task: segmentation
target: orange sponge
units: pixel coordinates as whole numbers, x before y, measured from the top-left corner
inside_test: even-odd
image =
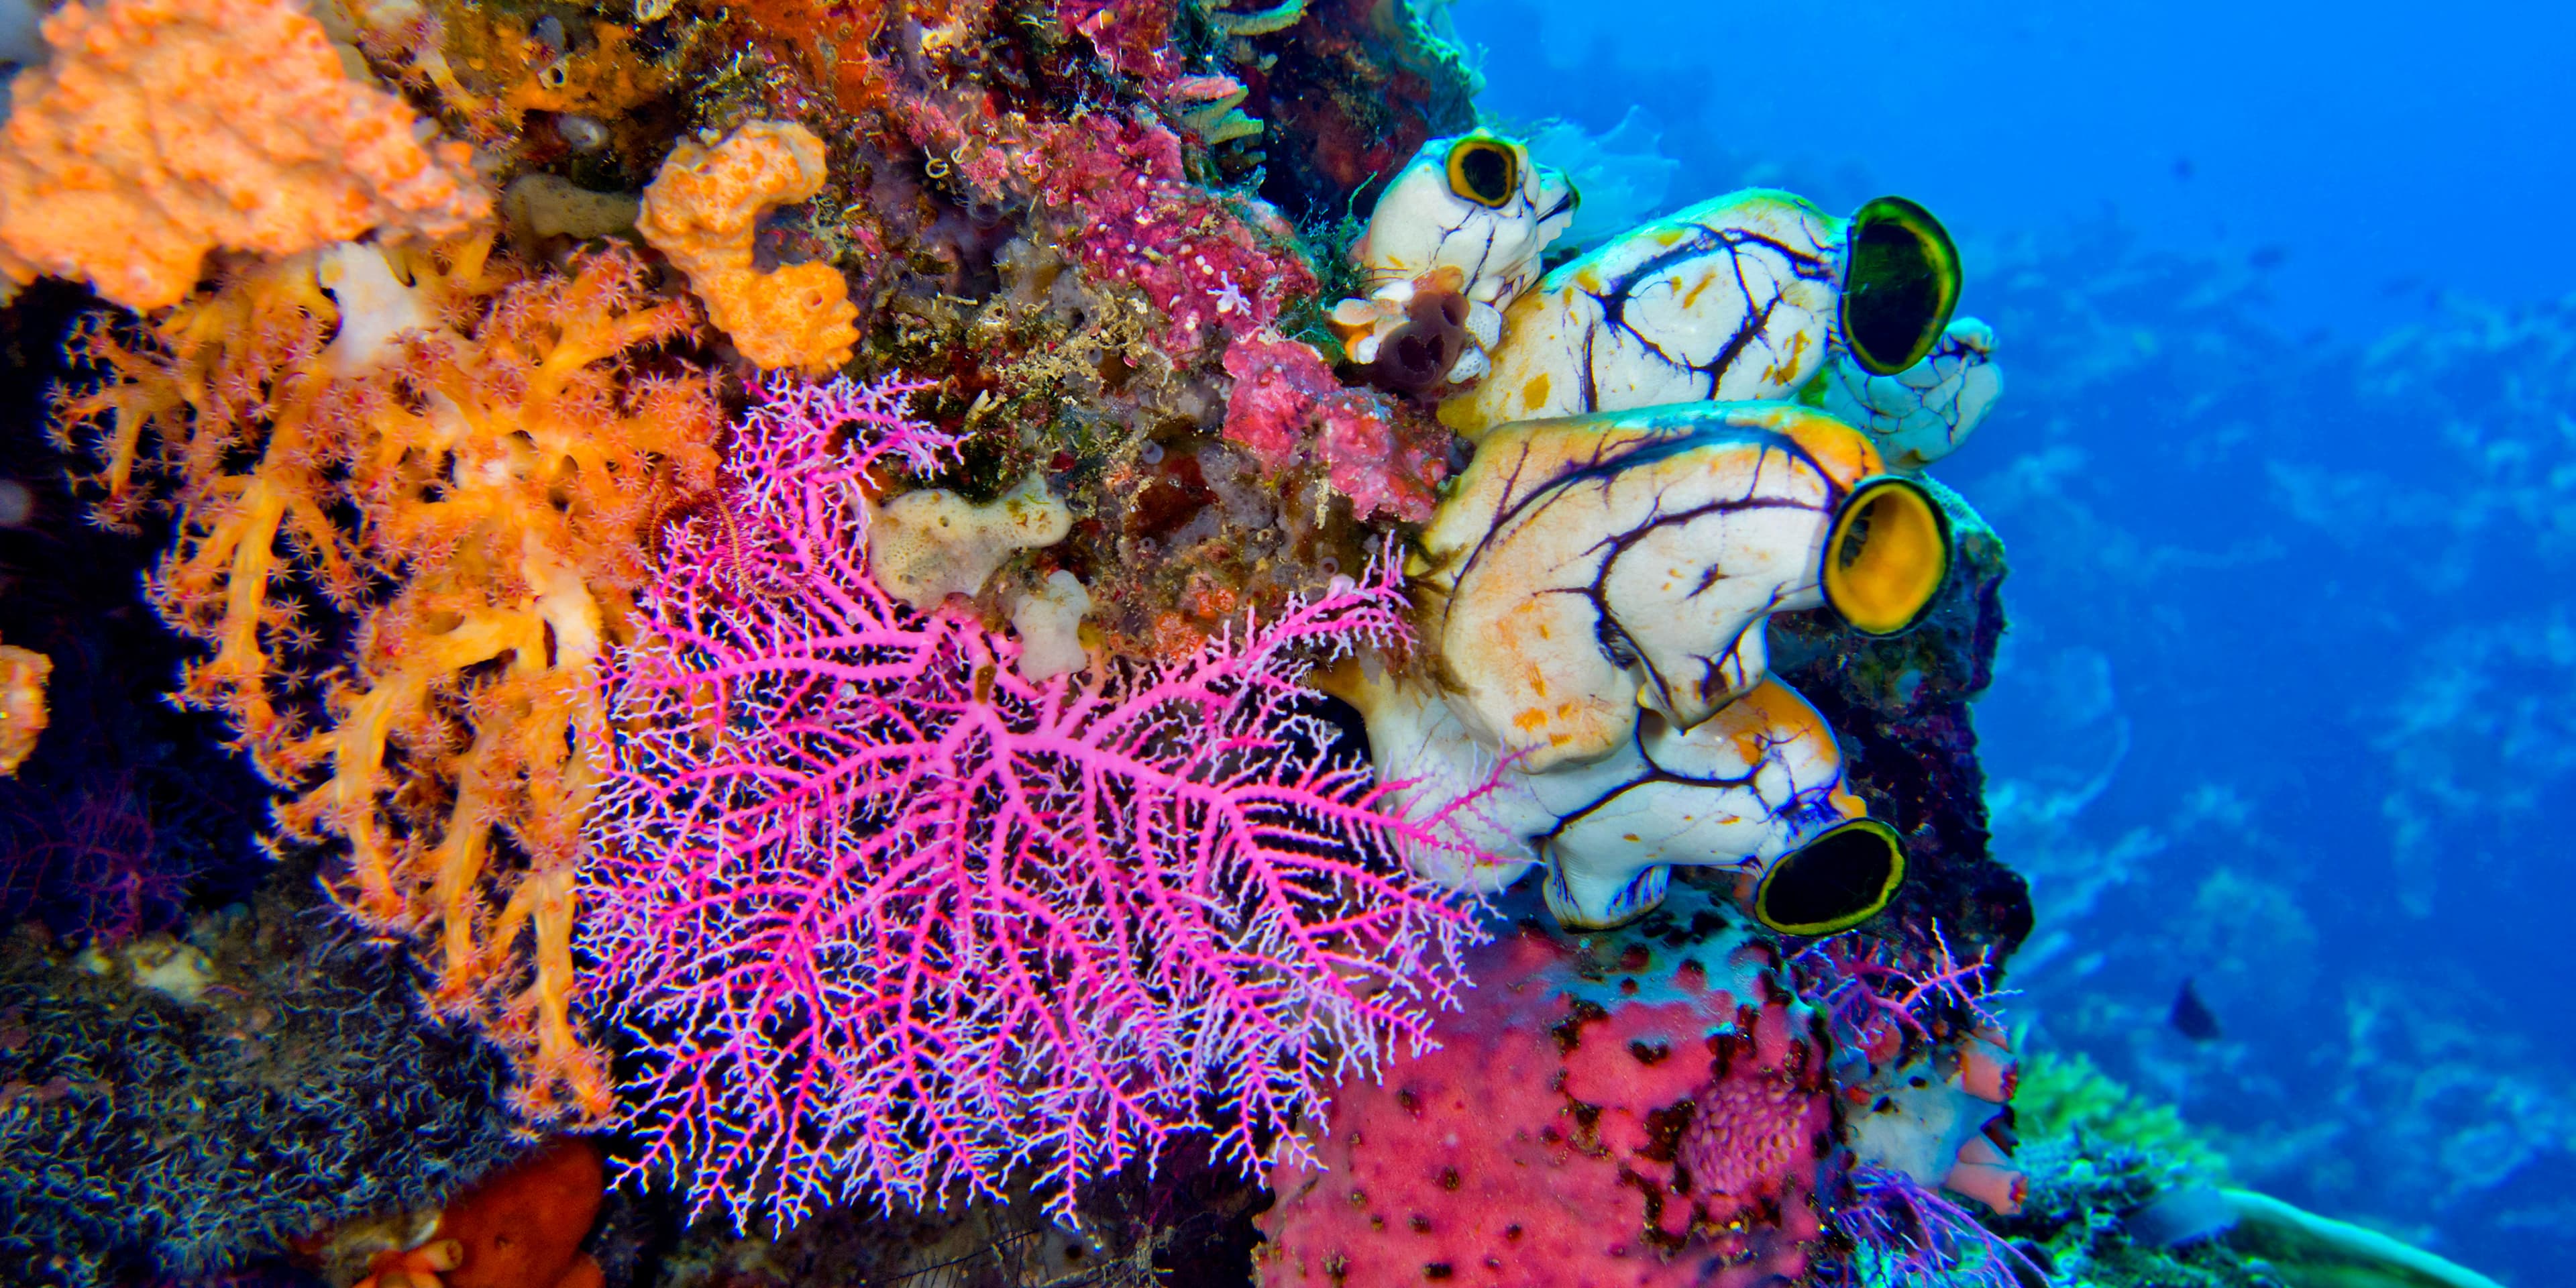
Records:
[[[793,264],[763,272],[754,268],[754,243],[759,215],[772,206],[809,200],[821,190],[826,174],[824,143],[808,129],[794,123],[755,120],[711,147],[684,141],[672,151],[644,195],[638,228],[643,237],[684,273],[716,326],[728,334],[744,357],[763,369],[793,368],[818,377],[850,361],[856,335],[846,282],[828,263]]]
[[[560,1138],[475,1186],[447,1205],[430,1240],[417,1248],[380,1254],[358,1288],[596,1288],[603,1281],[597,1262],[579,1250],[600,1209],[605,1180],[596,1148],[580,1138]]]
[[[38,737],[47,726],[49,717],[45,699],[46,684],[52,668],[51,660],[44,654],[13,646],[0,645],[0,776],[11,776],[33,750]]]
[[[439,1236],[458,1240],[463,1250],[458,1266],[446,1277],[445,1288],[553,1288],[587,1260],[579,1250],[601,1206],[604,1179],[598,1152],[586,1139],[561,1138],[478,1186],[466,1200],[449,1205],[439,1225]]]
[[[451,237],[488,213],[492,198],[470,174],[468,149],[457,143],[426,144],[414,133],[418,118],[395,96],[348,78],[320,23],[283,0],[72,0],[43,22],[53,59],[20,75],[0,142],[0,276],[21,285],[41,273],[88,279],[104,297],[138,311],[174,304],[195,288],[204,254],[217,245],[282,256],[382,229]]]

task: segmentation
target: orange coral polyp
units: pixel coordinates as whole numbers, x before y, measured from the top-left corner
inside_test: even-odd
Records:
[[[674,148],[645,192],[637,227],[644,239],[672,261],[706,305],[710,320],[728,335],[745,358],[765,370],[793,368],[811,376],[822,376],[850,361],[856,340],[855,307],[847,298],[847,282],[827,263],[794,264],[763,272],[753,266],[758,217],[770,207],[807,201],[820,192],[827,174],[823,141],[800,124],[755,120],[712,146],[686,141]]]
[[[0,275],[21,285],[42,272],[89,280],[103,297],[140,311],[174,304],[195,288],[205,253],[219,246],[277,255],[293,254],[379,228],[437,237],[455,236],[488,213],[492,198],[471,174],[470,152],[460,143],[425,144],[414,132],[419,119],[395,96],[348,78],[321,25],[295,5],[274,0],[71,0],[42,23],[55,57],[19,76],[0,142]]]
[[[606,1067],[573,1026],[572,878],[607,721],[596,683],[599,658],[633,633],[648,540],[664,516],[713,483],[720,416],[711,380],[684,367],[637,373],[635,351],[694,330],[687,301],[652,299],[631,252],[593,254],[566,273],[520,282],[479,237],[430,254],[397,252],[420,315],[455,321],[384,342],[380,361],[336,364],[325,349],[341,319],[339,303],[316,287],[312,256],[260,268],[162,318],[146,346],[91,330],[80,347],[123,380],[63,403],[64,424],[98,431],[110,518],[138,503],[130,477],[149,430],[160,471],[177,482],[178,539],[152,580],[153,602],[173,625],[215,649],[187,672],[182,700],[227,713],[261,772],[289,792],[276,811],[286,837],[346,841],[349,858],[333,892],[359,921],[416,942],[436,1009],[473,1020],[518,1061],[517,1105],[531,1118],[602,1117],[611,1105]],[[318,682],[305,678],[298,586],[308,577],[359,624],[354,655]]]

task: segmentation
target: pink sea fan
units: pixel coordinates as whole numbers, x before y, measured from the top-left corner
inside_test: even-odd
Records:
[[[921,616],[884,594],[865,572],[869,468],[891,452],[924,470],[954,451],[955,441],[901,415],[902,385],[857,386],[770,384],[736,435],[719,509],[675,526],[650,603],[652,641],[621,658],[612,680],[620,734],[591,830],[597,845],[581,886],[596,1008],[639,1039],[643,1068],[626,1082],[627,1125],[643,1143],[629,1169],[677,1173],[698,1209],[722,1207],[739,1228],[766,1210],[785,1226],[820,1206],[865,1196],[928,1205],[1001,1192],[1022,1167],[1040,1169],[1058,1216],[1070,1215],[1075,1187],[1192,1130],[1214,1131],[1220,1155],[1247,1169],[1265,1163],[1265,1146],[1298,1155],[1334,1080],[1371,1071],[1399,1040],[1422,1045],[1430,1012],[1453,1003],[1471,910],[1406,874],[1395,846],[1445,844],[1445,819],[1405,820],[1363,766],[1339,757],[1300,680],[1314,660],[1402,636],[1401,592],[1388,569],[1225,635],[1173,666],[1096,663],[1084,677],[1029,683],[1012,666],[1020,645],[957,608]]]

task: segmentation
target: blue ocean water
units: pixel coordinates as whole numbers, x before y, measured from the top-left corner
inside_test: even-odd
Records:
[[[2144,245],[2246,266],[2266,284],[2261,314],[2299,336],[2319,327],[2362,341],[2449,291],[2502,305],[2552,300],[2576,289],[2576,243],[2546,230],[2576,184],[2576,78],[2565,71],[2576,37],[2576,10],[2512,0],[2464,0],[2433,12],[2384,0],[2323,5],[2121,1],[2075,6],[1972,0],[1932,8],[1883,0],[1744,6],[1661,0],[1606,6],[1498,0],[1458,0],[1450,10],[1461,36],[1485,50],[1483,109],[1521,118],[1562,117],[1602,132],[1641,108],[1692,176],[1674,196],[1747,173],[1796,178],[1823,197],[1862,179],[1916,196],[1966,235],[2008,236],[2108,214],[2137,231]]]
[[[1933,471],[1971,495],[2009,543],[2011,627],[1995,687],[1979,710],[1998,857],[2030,875],[2041,920],[2011,979],[2040,1045],[2084,1052],[2213,1133],[2246,1185],[2411,1238],[2516,1286],[2561,1283],[2576,1260],[2576,1040],[2564,995],[2563,914],[2576,890],[2565,841],[2576,815],[2576,242],[2548,230],[2576,192],[2573,10],[2475,0],[2445,7],[1959,4],[1533,6],[1514,0],[1459,0],[1447,16],[1482,60],[1485,111],[1542,131],[1618,213],[1653,214],[1749,182],[1781,184],[1844,210],[1881,191],[1916,196],[1943,216],[1969,256],[1964,311],[1995,324],[2008,393],[1975,442]],[[2219,1018],[2220,1037],[2197,1043],[2167,1023],[2185,978]]]

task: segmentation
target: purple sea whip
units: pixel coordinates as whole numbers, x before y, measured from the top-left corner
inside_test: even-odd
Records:
[[[875,586],[866,565],[867,480],[890,457],[928,474],[953,454],[957,441],[904,415],[908,385],[767,383],[736,434],[718,507],[670,529],[645,638],[613,668],[617,737],[580,887],[594,1012],[639,1039],[642,1066],[624,1082],[625,1120],[643,1146],[630,1168],[677,1173],[697,1209],[791,1224],[818,1207],[864,1196],[927,1205],[1003,1193],[1023,1167],[1037,1169],[1055,1215],[1069,1216],[1076,1187],[1191,1131],[1212,1131],[1218,1156],[1249,1169],[1276,1151],[1299,1156],[1335,1078],[1369,1071],[1400,1040],[1416,1043],[1461,982],[1456,954],[1475,934],[1469,908],[1404,871],[1396,847],[1453,844],[1446,818],[1406,819],[1358,761],[1339,757],[1301,682],[1313,662],[1404,637],[1397,575],[1384,564],[1163,667],[1096,659],[1089,672],[1033,684],[1013,667],[1020,645],[959,606],[919,615]]]
[[[2045,1283],[2047,1276],[2026,1252],[1988,1229],[1959,1204],[1899,1171],[1865,1164],[1853,1170],[1852,1180],[1855,1202],[1842,1211],[1843,1230],[1871,1250],[1879,1277],[1867,1280],[1897,1288],[2022,1288],[2034,1276]]]

